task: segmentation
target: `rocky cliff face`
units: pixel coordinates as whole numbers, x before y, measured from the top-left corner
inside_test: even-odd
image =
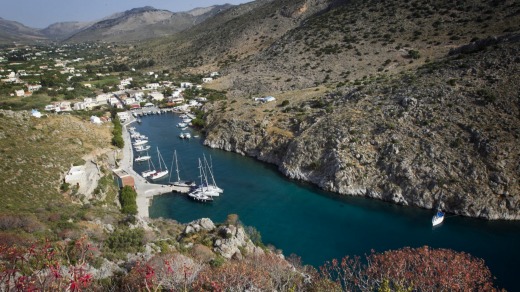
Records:
[[[435,209],[439,203],[446,211],[467,216],[491,219],[520,219],[520,189],[519,184],[520,162],[520,105],[519,76],[520,62],[517,36],[509,36],[488,46],[484,44],[477,50],[464,54],[453,51],[452,55],[437,62],[432,62],[416,70],[392,78],[382,77],[367,80],[363,86],[343,86],[312,97],[290,99],[290,106],[282,106],[278,100],[276,104],[257,104],[251,101],[237,98],[232,103],[211,105],[206,108],[208,125],[205,145],[256,157],[261,160],[277,164],[281,172],[291,178],[311,182],[326,190],[348,195],[366,196],[405,205]]]

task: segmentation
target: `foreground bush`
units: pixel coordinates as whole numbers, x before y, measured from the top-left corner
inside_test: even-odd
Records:
[[[366,257],[366,263],[362,263],[359,257],[352,258],[346,257],[340,261],[334,260],[325,264],[320,270],[322,277],[331,281],[327,291],[339,291],[343,290],[352,291],[447,291],[496,291],[492,283],[493,278],[490,271],[485,264],[483,260],[475,258],[468,254],[447,249],[432,249],[427,247],[413,249],[409,248],[384,252],[379,254],[373,253]]]
[[[66,243],[54,243],[46,242],[42,244],[36,243],[28,247],[10,246],[0,245],[0,286],[2,291],[77,291],[91,287],[93,280],[92,274],[88,272],[89,262],[95,254],[95,250],[85,237],[74,242]]]
[[[318,270],[308,266],[302,266],[297,258],[286,260],[274,253],[263,252],[247,255],[243,258],[226,261],[219,265],[212,265],[211,261],[196,259],[186,254],[176,252],[156,255],[149,260],[133,263],[128,262],[123,265],[129,268],[128,274],[105,279],[93,279],[94,271],[90,262],[96,252],[85,238],[74,242],[55,244],[46,243],[28,247],[0,246],[0,291],[78,291],[82,290],[95,291],[266,291],[495,291],[492,280],[492,275],[482,260],[475,258],[468,254],[445,249],[433,249],[425,247],[415,249],[407,248],[368,255],[365,262],[358,257],[330,261]]]

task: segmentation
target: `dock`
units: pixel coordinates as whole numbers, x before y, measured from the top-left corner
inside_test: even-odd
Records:
[[[144,178],[133,169],[133,152],[130,135],[127,129],[127,126],[136,121],[133,117],[127,123],[123,124],[123,131],[124,147],[122,150],[123,154],[123,158],[119,163],[119,168],[113,171],[123,171],[134,178],[134,187],[137,193],[137,198],[136,200],[138,208],[138,215],[141,217],[149,217],[149,208],[151,200],[154,196],[173,192],[182,193],[188,193],[190,189],[189,187],[182,187],[170,185],[157,184],[151,183]]]

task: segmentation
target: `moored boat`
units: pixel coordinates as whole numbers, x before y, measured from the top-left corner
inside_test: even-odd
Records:
[[[144,144],[148,143],[148,140],[144,140],[138,139],[134,141],[133,145],[136,146],[144,145]]]
[[[140,152],[149,150],[152,147],[148,145],[138,145],[140,146],[136,146],[134,149],[135,151]]]
[[[439,210],[438,210],[436,214],[432,217],[432,226],[435,226],[442,223],[444,219],[445,215],[445,213]]]
[[[149,160],[151,157],[147,155],[143,155],[145,156],[139,156],[133,160],[136,162],[141,162]]]
[[[158,148],[157,148],[159,164],[158,170],[153,174],[149,177],[153,180],[157,180],[162,178],[168,175],[169,172],[167,167],[160,153]]]

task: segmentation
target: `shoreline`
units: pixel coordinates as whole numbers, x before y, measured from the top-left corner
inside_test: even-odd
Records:
[[[122,134],[124,142],[124,146],[121,150],[122,158],[118,164],[118,168],[123,170],[133,177],[134,181],[134,188],[137,194],[136,201],[138,212],[136,216],[143,218],[149,218],[149,209],[151,201],[154,196],[172,192],[183,193],[189,192],[189,188],[177,187],[171,185],[167,185],[150,183],[133,169],[133,152],[131,138],[127,127],[137,120],[131,116],[130,121],[122,124],[123,132]]]

